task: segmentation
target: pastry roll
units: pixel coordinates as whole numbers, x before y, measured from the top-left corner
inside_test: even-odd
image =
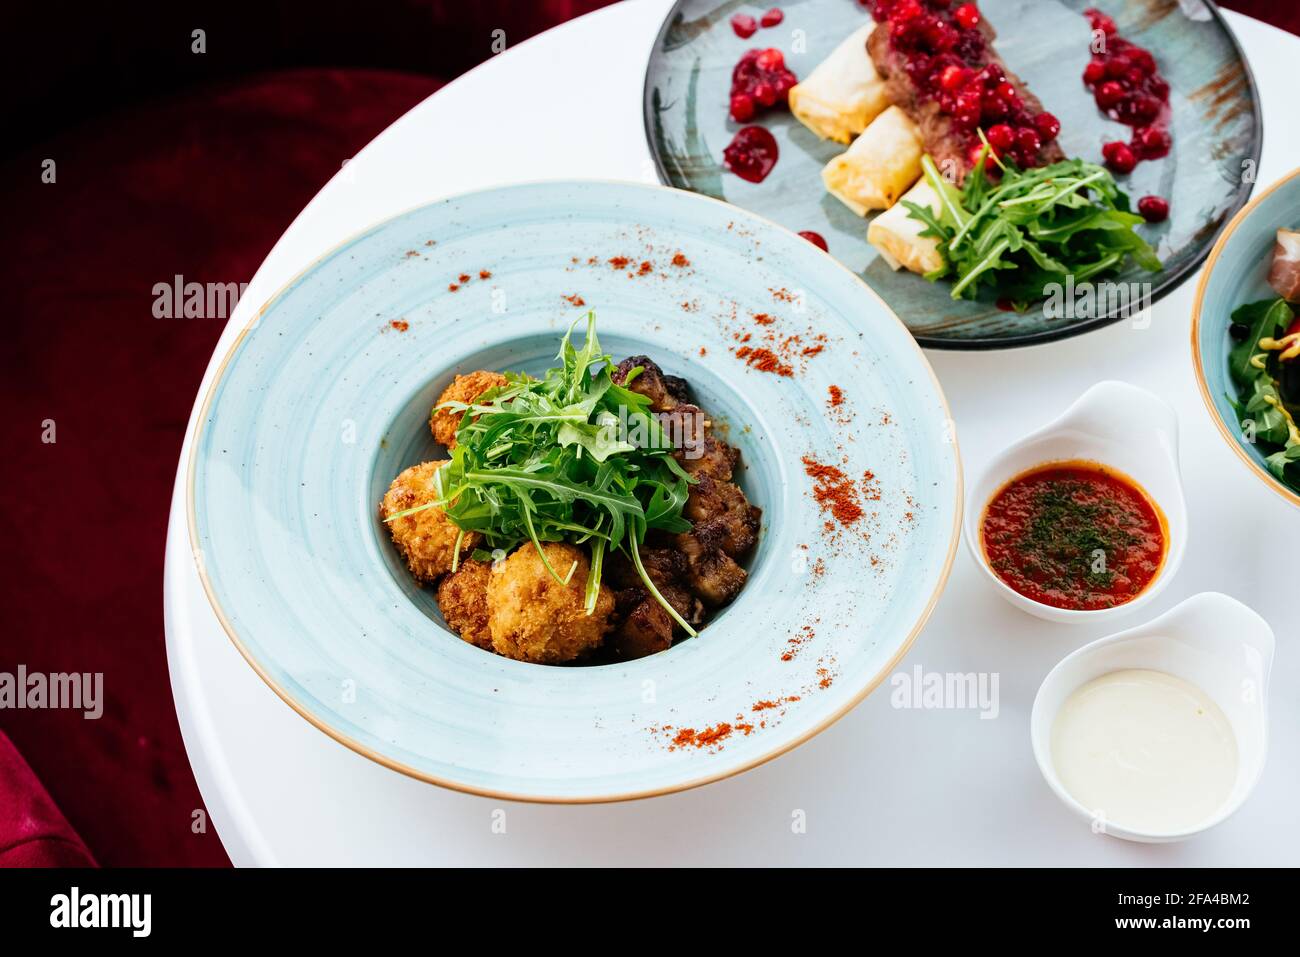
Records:
[[[848,150],[831,160],[821,172],[825,188],[857,214],[864,217],[869,211],[890,208],[921,175],[922,142],[916,124],[897,106],[890,106],[870,123]]]
[[[870,223],[867,233],[867,240],[879,250],[882,257],[894,270],[904,267],[921,275],[941,268],[944,263],[936,238],[919,235],[927,227],[920,221],[911,217],[903,201],[908,201],[930,209],[938,216],[940,211],[940,199],[925,178],[921,178],[895,205],[879,215]]]
[[[868,19],[867,23],[844,40],[810,75],[790,89],[788,102],[793,115],[819,137],[847,144],[859,133],[888,105],[884,82],[877,72],[866,49],[866,42],[875,25]]]

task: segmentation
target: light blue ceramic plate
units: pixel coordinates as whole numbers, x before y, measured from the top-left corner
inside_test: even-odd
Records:
[[[263,678],[304,717],[345,744],[394,769],[450,787],[511,798],[552,801],[611,800],[673,791],[723,777],[771,758],[829,725],[882,680],[919,631],[946,580],[958,535],[961,473],[944,400],[926,361],[905,328],[859,279],[804,240],[739,209],[686,192],[603,182],[564,182],[503,188],[424,206],[373,228],[314,265],[267,305],[227,358],[204,405],[190,469],[191,534],[211,601],[233,640]],[[446,631],[432,593],[413,584],[377,518],[377,504],[393,476],[406,466],[439,456],[425,422],[434,399],[455,373],[481,368],[543,370],[570,321],[594,307],[602,344],[618,357],[644,352],[686,379],[743,454],[742,483],[765,515],[745,591],[696,638],[631,664],[551,668],[507,660],[470,646]],[[863,519],[846,528],[818,508],[802,457],[835,465],[868,489]],[[758,371],[733,354],[747,333],[752,347],[771,332],[797,353],[791,377]],[[712,746],[674,745],[683,728],[722,735]],[[841,406],[828,405],[832,384],[844,392]]]
[[[735,12],[759,15],[771,4],[726,0],[679,0],[667,18],[649,59],[644,91],[645,130],[663,182],[730,201],[797,231],[812,230],[825,237],[831,252],[879,292],[925,347],[965,349],[1007,348],[1074,336],[1122,318],[1120,309],[1095,318],[1047,318],[1039,308],[1020,314],[998,310],[992,293],[976,301],[953,302],[946,283],[931,284],[912,273],[892,271],[865,239],[867,223],[823,190],[820,169],[846,147],[819,139],[784,110],[762,114],[752,122],[769,128],[777,139],[780,159],[771,175],[761,184],[751,184],[722,170],[721,153],[740,125],[728,119],[730,76],[739,55],[749,48],[778,46],[797,77],[804,78],[847,36],[869,18],[856,0],[786,0],[782,24],[741,40],[728,23]],[[1204,258],[1221,226],[1248,200],[1262,142],[1262,120],[1253,77],[1235,38],[1214,4],[1195,0],[981,0],[979,6],[998,33],[997,51],[1062,122],[1060,142],[1067,155],[1099,161],[1103,141],[1129,138],[1129,129],[1102,116],[1082,82],[1091,36],[1084,9],[1097,6],[1114,17],[1123,36],[1152,50],[1171,89],[1173,151],[1166,159],[1143,163],[1118,182],[1134,201],[1155,193],[1171,199],[1171,217],[1163,224],[1141,228],[1166,267],[1155,277],[1133,265],[1117,281],[1153,283],[1152,298],[1157,301],[1192,274]]]
[[[1300,169],[1296,169],[1261,193],[1228,224],[1210,254],[1199,284],[1193,310],[1192,333],[1193,361],[1202,395],[1222,435],[1251,469],[1293,504],[1300,505],[1300,494],[1276,478],[1267,468],[1261,448],[1246,439],[1228,397],[1237,397],[1237,390],[1228,370],[1228,356],[1233,343],[1228,332],[1232,312],[1242,304],[1277,297],[1266,281],[1277,228],[1300,229]]]

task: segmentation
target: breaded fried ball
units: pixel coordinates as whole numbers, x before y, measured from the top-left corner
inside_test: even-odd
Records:
[[[434,407],[450,401],[472,403],[491,388],[505,385],[507,381],[503,374],[479,370],[465,375],[458,375],[439,397]],[[455,446],[456,435],[463,413],[447,409],[435,409],[430,420],[431,430],[436,441],[450,449]]]
[[[551,566],[561,579],[568,577],[568,585],[559,584],[545,568],[535,547],[529,542],[513,552],[490,577],[487,590],[489,621],[493,647],[498,654],[519,660],[550,664],[572,661],[599,646],[611,625],[614,597],[610,589],[602,583],[592,615],[585,615],[585,585],[590,563],[586,550],[568,544],[543,543],[542,547]]]
[[[435,506],[386,523],[395,544],[406,559],[412,574],[419,580],[432,583],[451,570],[456,540],[460,531],[439,507]],[[435,484],[436,472],[446,461],[436,461],[410,467],[396,477],[380,504],[381,519],[425,503],[437,500],[439,496]],[[462,558],[478,544],[480,536],[475,532],[466,532],[462,545]]]
[[[492,575],[492,565],[487,562],[462,559],[458,569],[444,577],[437,587],[437,598],[439,607],[449,626],[464,640],[478,647],[491,651],[492,643],[488,620],[487,586]]]

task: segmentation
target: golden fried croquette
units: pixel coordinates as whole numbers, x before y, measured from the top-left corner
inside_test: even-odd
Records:
[[[419,580],[433,582],[451,570],[456,541],[460,531],[438,506],[434,506],[386,523],[395,544],[406,559],[412,574]],[[436,500],[439,496],[435,484],[436,471],[447,462],[440,461],[425,463],[408,468],[395,478],[380,505],[380,517],[385,520],[393,514]],[[462,557],[472,550],[481,538],[477,532],[466,532],[462,544]]]
[[[436,406],[449,401],[472,403],[491,388],[505,385],[507,381],[504,375],[494,372],[479,370],[465,375],[457,375],[454,380],[439,396],[430,420],[430,427],[436,441],[450,449],[455,446],[457,432],[463,413],[447,409],[437,409]]]
[[[569,584],[561,585],[550,575],[533,545],[527,542],[510,555],[489,578],[487,596],[492,646],[498,654],[519,660],[550,664],[572,661],[599,646],[610,627],[615,602],[611,590],[602,583],[592,615],[585,614],[585,585],[590,565],[586,550],[568,544],[543,543],[542,547],[551,566]]]
[[[464,640],[478,647],[492,651],[492,642],[489,624],[487,589],[492,573],[492,564],[463,558],[458,569],[444,577],[437,587],[438,605],[450,628]]]

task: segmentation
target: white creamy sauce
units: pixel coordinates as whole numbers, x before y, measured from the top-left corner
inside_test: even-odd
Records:
[[[1071,796],[1108,823],[1146,832],[1175,832],[1198,826],[1214,814],[1226,801],[1237,778],[1238,756],[1235,737],[1225,714],[1201,688],[1161,671],[1129,669],[1106,674],[1079,687],[1064,702],[1052,727],[1051,752],[1058,778]]]

